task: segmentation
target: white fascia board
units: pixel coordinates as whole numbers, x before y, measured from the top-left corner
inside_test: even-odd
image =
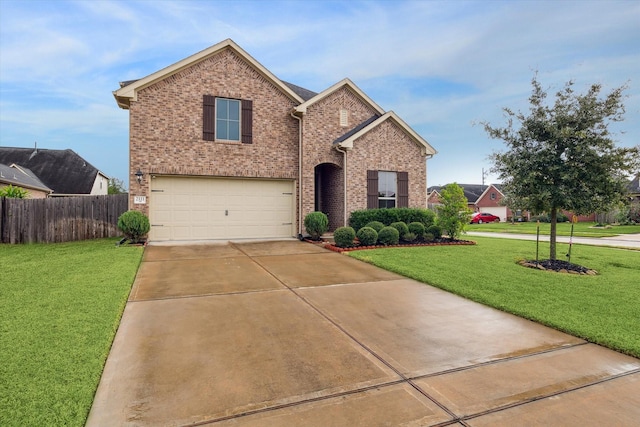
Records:
[[[219,43],[186,58],[147,76],[117,90],[113,92],[114,97],[121,108],[128,109],[129,101],[136,100],[138,91],[181,71],[218,53],[224,49],[229,48],[233,50],[240,56],[248,62],[261,74],[292,99],[301,104],[303,100],[279,79],[239,46],[232,39],[227,39]]]
[[[392,120],[395,122],[405,131],[421,150],[422,156],[434,156],[437,152],[427,141],[418,134],[409,126],[394,112],[390,111],[356,133],[340,143],[339,146],[348,150],[353,149],[353,142],[367,133],[387,120]]]
[[[345,86],[349,87],[350,89],[366,103],[370,105],[378,114],[383,115],[385,111],[369,97],[349,79],[345,78],[327,89],[317,94],[317,95],[303,103],[295,107],[295,112],[298,113],[305,114],[308,107],[325,98],[334,92]]]

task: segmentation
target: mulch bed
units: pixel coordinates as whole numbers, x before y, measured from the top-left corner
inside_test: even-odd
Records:
[[[597,271],[586,267],[560,260],[545,260],[536,262],[535,260],[524,260],[519,262],[520,265],[530,268],[534,268],[545,271],[550,271],[562,273],[581,275],[598,275]]]
[[[475,245],[476,241],[443,239],[438,239],[431,242],[411,243],[401,243],[397,245],[389,245],[359,246],[347,247],[345,248],[339,247],[332,243],[327,241],[316,241],[309,239],[305,239],[305,241],[321,246],[329,250],[341,253],[359,250],[406,247],[435,246],[467,245]]]

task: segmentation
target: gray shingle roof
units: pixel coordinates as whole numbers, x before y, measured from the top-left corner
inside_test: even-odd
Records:
[[[287,86],[295,93],[299,96],[305,101],[306,101],[312,98],[317,95],[317,93],[288,82],[284,81],[281,82],[283,83]]]
[[[58,194],[90,194],[99,170],[93,166],[72,150],[68,149],[62,150],[7,147],[0,147],[0,163],[7,165],[15,164],[30,169],[34,175],[38,177],[41,182]]]
[[[0,163],[0,183],[16,186],[28,189],[37,189],[45,191],[50,191],[52,190],[42,183],[32,171],[25,167],[15,167],[15,165],[6,165]]]

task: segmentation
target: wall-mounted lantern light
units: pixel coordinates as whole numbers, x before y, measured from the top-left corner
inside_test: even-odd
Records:
[[[143,176],[143,172],[139,169],[138,170],[135,174],[136,178],[138,183],[141,184]]]

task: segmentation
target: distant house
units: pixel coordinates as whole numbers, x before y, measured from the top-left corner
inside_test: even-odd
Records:
[[[472,184],[457,184],[462,188],[469,207],[473,212],[481,212],[490,213],[499,217],[503,221],[511,220],[514,213],[511,209],[501,204],[504,197],[501,184],[482,185]],[[439,197],[443,186],[433,186],[428,189],[428,205],[431,209],[441,203]],[[516,218],[519,218],[524,214],[520,211],[515,211]],[[529,214],[524,213],[526,217]]]
[[[45,198],[53,191],[42,183],[34,173],[27,168],[19,166],[15,164],[7,165],[0,163],[0,188],[10,186],[19,187],[28,191],[29,198]]]
[[[17,167],[21,170],[23,174],[27,174],[36,179],[49,190],[48,197],[96,195],[108,195],[108,177],[72,150],[68,149],[62,150],[31,148],[0,147],[0,164]]]

